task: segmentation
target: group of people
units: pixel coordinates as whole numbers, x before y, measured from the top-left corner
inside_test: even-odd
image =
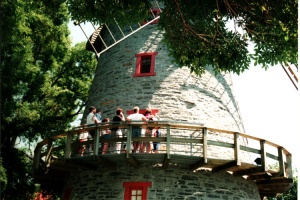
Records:
[[[150,109],[147,109],[144,114],[139,113],[139,107],[135,106],[133,109],[134,114],[127,115],[126,119],[121,108],[117,108],[116,113],[112,120],[113,123],[118,123],[127,121],[128,123],[132,122],[141,123],[146,122],[150,122],[155,120],[155,115],[153,115]],[[138,142],[136,141],[132,143],[131,149],[132,153],[158,153],[160,146],[160,142],[153,142],[149,141],[143,142]],[[158,127],[152,127],[142,128],[139,126],[132,126],[132,138],[137,137],[160,137],[160,131]],[[86,120],[88,125],[102,123],[106,123],[110,122],[110,118],[102,118],[101,114],[101,110],[96,108],[95,106],[90,106],[88,114]],[[106,142],[101,144],[101,154],[105,154],[108,152],[118,153],[125,152],[126,146],[127,145],[123,145],[123,147],[121,142]],[[118,128],[114,128],[110,129],[103,129],[100,133],[100,138],[119,138],[125,135],[126,130]],[[84,132],[79,135],[79,142],[87,141],[88,136],[86,132]],[[79,152],[82,156],[86,148],[83,144],[80,148]],[[96,131],[89,132],[91,138],[94,138]]]

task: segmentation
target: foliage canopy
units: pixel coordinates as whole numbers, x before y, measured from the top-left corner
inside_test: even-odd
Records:
[[[268,0],[256,1],[235,0],[233,1],[217,0],[213,1],[199,0],[162,0],[158,2],[164,6],[159,22],[159,27],[165,31],[164,38],[166,43],[175,62],[184,66],[188,66],[194,72],[199,75],[203,73],[206,65],[213,65],[215,72],[233,72],[238,74],[249,68],[251,60],[265,68],[286,62],[293,64],[297,64],[298,51],[297,42],[298,29],[297,14],[298,3],[296,0],[266,1]],[[82,22],[90,21],[98,24],[103,23],[109,23],[116,18],[120,25],[127,25],[131,23],[141,22],[146,17],[151,6],[156,7],[155,1],[149,0],[130,0],[126,1],[110,0],[104,0],[100,1],[94,0],[69,0],[69,11],[73,19]],[[254,44],[254,52],[249,52],[248,48],[249,44]]]
[[[0,35],[1,41],[0,45],[1,77],[1,156],[2,164],[0,168],[1,183],[2,195],[4,199],[29,199],[34,189],[31,171],[32,161],[25,153],[15,149],[15,144],[18,137],[26,138],[30,142],[66,131],[84,106],[97,62],[93,54],[85,50],[85,43],[79,44],[72,47],[69,37],[68,25],[69,19],[67,4],[62,1],[48,1],[2,0],[0,4],[1,8],[0,17]]]

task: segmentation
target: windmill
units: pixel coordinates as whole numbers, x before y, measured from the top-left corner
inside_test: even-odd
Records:
[[[65,199],[170,199],[257,199],[265,195],[271,195],[288,190],[292,184],[291,163],[291,155],[286,149],[269,141],[244,134],[243,125],[238,106],[233,96],[231,77],[225,73],[216,75],[209,66],[201,78],[190,73],[189,69],[183,66],[174,65],[168,55],[168,51],[161,41],[163,33],[156,29],[156,23],[162,10],[156,1],[153,7],[149,12],[149,20],[123,29],[119,25],[116,18],[113,25],[101,24],[97,27],[92,24],[94,31],[90,37],[86,34],[87,40],[87,49],[95,53],[99,62],[89,94],[87,105],[94,105],[101,108],[103,115],[113,117],[116,108],[121,107],[127,115],[131,114],[134,106],[138,105],[142,109],[150,108],[158,114],[156,123],[120,123],[117,127],[123,130],[123,137],[117,137],[106,140],[102,138],[97,133],[93,140],[85,141],[81,144],[75,139],[76,135],[84,131],[96,130],[99,134],[103,129],[113,129],[117,125],[108,123],[78,127],[71,131],[61,134],[39,144],[36,150],[35,167],[39,167],[37,156],[47,155],[46,162],[52,170],[71,171],[65,179]],[[158,153],[131,152],[131,141],[161,142],[161,147]],[[66,136],[66,141],[63,161],[51,161],[52,150],[63,148],[55,147],[42,148],[47,144],[52,144],[52,140]],[[161,138],[146,137],[134,138],[132,134],[133,127],[148,127],[161,129]],[[121,152],[115,149],[103,155],[98,147],[105,142],[118,142],[126,145],[125,151]],[[81,145],[93,145],[93,151],[80,156],[76,155],[76,146]],[[268,163],[270,159],[278,163],[279,171],[268,170]],[[251,140],[257,144],[258,148],[247,146],[247,140]],[[256,163],[251,158],[251,154],[257,155]],[[277,152],[275,155],[268,151],[270,147]],[[83,29],[80,23],[76,23],[79,27]],[[81,121],[85,124],[85,116]],[[47,149],[43,154],[41,149]]]

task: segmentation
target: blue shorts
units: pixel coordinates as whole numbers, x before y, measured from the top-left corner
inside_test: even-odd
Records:
[[[106,138],[111,138],[111,134],[105,134],[101,137]]]
[[[132,127],[132,137],[141,137],[141,128],[137,127]]]
[[[156,150],[160,150],[160,142],[153,142],[153,149]]]

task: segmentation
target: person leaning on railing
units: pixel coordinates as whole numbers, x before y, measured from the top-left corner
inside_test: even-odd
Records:
[[[110,138],[111,138],[111,131],[107,128],[108,129],[103,129],[102,131],[102,135],[101,137],[105,139]],[[108,150],[109,146],[109,143],[108,142],[104,142],[102,145],[102,154],[106,154]],[[109,118],[106,118],[102,120],[102,123],[108,123],[110,121]]]
[[[125,121],[125,117],[124,116],[121,108],[117,108],[116,112],[116,116],[114,116],[113,121],[112,119],[113,123],[119,123],[123,121]],[[123,135],[122,130],[118,127],[116,128],[112,128],[112,137],[115,138],[121,138]],[[117,142],[113,142],[112,144],[111,142],[112,150],[113,151],[115,152],[113,153],[119,153],[121,152],[122,144],[121,142],[115,143]]]
[[[79,142],[80,143],[84,142],[88,140],[89,134],[87,131],[84,131],[80,133],[79,134],[78,138]],[[83,156],[84,154],[85,149],[86,151],[86,145],[80,145],[78,148],[78,152],[80,156]],[[85,125],[80,125],[84,128],[85,128]]]
[[[146,142],[143,142],[142,147],[142,148],[141,152],[144,153],[146,149],[146,153],[151,153],[153,149],[153,143],[150,141]],[[152,111],[149,109],[147,109],[144,114],[145,117],[149,124],[150,123],[154,121],[154,115],[152,115]],[[146,127],[145,133],[145,137],[152,137],[152,135],[153,127]]]
[[[98,120],[95,115],[96,113],[96,107],[94,106],[90,106],[89,109],[89,114],[87,116],[87,120],[86,118],[87,125],[94,125],[101,122],[101,121]],[[96,132],[96,131],[97,130],[92,130],[94,131],[90,131],[90,135],[92,136],[93,140]]]
[[[133,109],[134,113],[129,115],[126,119],[128,122],[132,121],[146,121],[146,119],[144,115],[139,113],[139,107],[135,106]],[[133,125],[132,130],[132,138],[137,137],[141,137],[141,127],[134,127]],[[134,153],[140,153],[141,146],[141,142],[133,142]]]
[[[155,153],[159,153],[160,149],[160,142],[153,142],[153,152]],[[159,129],[159,127],[155,127],[155,130],[153,134],[153,137],[161,137],[161,133]]]

